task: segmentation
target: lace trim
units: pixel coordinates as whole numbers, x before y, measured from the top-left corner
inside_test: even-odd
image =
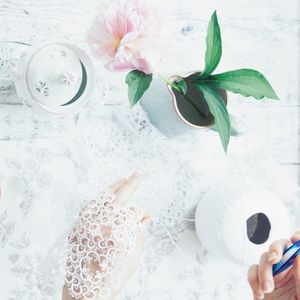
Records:
[[[78,218],[69,236],[69,246],[66,267],[66,275],[65,279],[70,295],[76,299],[87,299],[92,300],[99,296],[109,296],[115,291],[119,289],[126,270],[125,265],[127,257],[135,251],[136,241],[141,228],[142,210],[130,207],[120,208],[115,203],[115,195],[107,191],[102,193],[99,199],[89,201],[81,210]]]

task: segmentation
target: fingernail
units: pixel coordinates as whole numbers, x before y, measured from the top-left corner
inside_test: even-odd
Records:
[[[277,253],[273,251],[274,252],[271,252],[269,256],[268,261],[272,261],[278,258],[278,254]]]
[[[273,284],[269,281],[265,281],[263,285],[263,292],[266,293],[271,293],[273,290]]]

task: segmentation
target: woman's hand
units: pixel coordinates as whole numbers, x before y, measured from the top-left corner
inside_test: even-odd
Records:
[[[123,179],[113,185],[103,194],[99,200],[90,200],[81,210],[78,218],[69,237],[69,250],[66,269],[66,279],[63,291],[62,300],[87,300],[103,300],[112,299],[136,270],[139,264],[139,260],[143,247],[144,241],[145,225],[150,218],[144,211],[139,208],[126,206],[126,203],[131,197],[141,182],[142,178],[138,173],[134,173],[129,179]]]
[[[280,261],[283,255],[283,251],[294,243],[300,240],[300,232],[298,230],[290,240],[280,240],[275,242],[270,246],[269,251],[262,254],[259,265],[253,265],[249,268],[248,275],[248,280],[253,292],[254,300],[260,299],[271,300],[300,300],[300,255],[297,256],[293,266],[287,270],[273,277],[272,272],[272,266]]]

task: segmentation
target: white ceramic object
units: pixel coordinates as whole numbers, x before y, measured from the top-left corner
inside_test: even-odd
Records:
[[[192,134],[201,130],[213,129],[213,122],[201,125],[196,125],[188,121],[182,116],[174,94],[171,88],[165,82],[158,78],[154,78],[149,89],[145,92],[140,101],[141,106],[147,114],[152,124],[164,135],[169,138],[173,138],[182,135]],[[230,115],[231,125],[231,136],[238,136],[247,132],[242,120]],[[192,72],[181,76],[173,76],[169,78],[170,81],[177,80],[180,78],[185,78],[190,76],[196,72]],[[205,106],[199,100],[199,108],[205,111]],[[227,93],[223,93],[223,97],[227,103]]]
[[[214,255],[221,257],[229,261],[244,265],[248,265],[252,263],[257,263],[261,254],[268,249],[270,242],[290,236],[290,226],[289,215],[285,206],[274,194],[253,186],[240,184],[236,182],[235,184],[223,184],[209,191],[203,198],[197,207],[195,224],[198,237],[208,251]]]
[[[140,103],[142,107],[146,112],[151,122],[161,133],[170,138],[183,134],[191,133],[195,132],[197,128],[189,126],[188,124],[182,121],[182,120],[176,112],[173,101],[173,98],[165,82],[155,77],[149,89],[145,93],[141,99]]]
[[[60,42],[53,42],[34,47],[30,47],[28,51],[21,56],[17,70],[16,78],[15,82],[18,96],[24,103],[31,107],[37,107],[45,111],[56,114],[67,114],[77,112],[89,101],[94,85],[95,77],[92,63],[87,55],[78,47],[68,43]]]

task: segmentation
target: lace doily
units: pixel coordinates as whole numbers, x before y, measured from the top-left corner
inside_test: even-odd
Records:
[[[141,222],[143,215],[141,210],[137,208],[118,208],[115,195],[107,191],[102,193],[99,199],[89,201],[81,210],[78,218],[69,236],[69,250],[66,267],[66,275],[65,279],[68,290],[71,296],[77,299],[87,299],[92,300],[99,296],[109,296],[119,289],[123,278],[126,273],[126,262],[130,254],[134,253],[137,239],[141,229]]]
[[[16,300],[30,300],[35,299],[52,300],[61,299],[61,291],[64,283],[66,259],[65,246],[70,231],[86,199],[98,199],[99,192],[112,183],[137,169],[141,171],[146,179],[131,200],[130,205],[145,207],[153,219],[157,219],[165,225],[186,256],[199,260],[203,265],[192,265],[177,252],[169,237],[161,226],[154,223],[149,226],[139,270],[119,292],[118,299],[126,300],[145,299],[161,299],[165,300],[186,299],[192,300],[201,299],[250,299],[250,294],[245,277],[231,267],[220,268],[223,264],[212,266],[211,256],[204,251],[193,231],[193,224],[182,219],[194,217],[194,209],[208,189],[222,181],[226,181],[234,175],[254,178],[278,195],[288,206],[292,216],[299,221],[299,189],[286,175],[280,166],[267,156],[262,146],[263,142],[257,134],[254,139],[239,138],[231,140],[231,149],[225,162],[224,155],[214,132],[210,131],[202,131],[185,142],[168,140],[158,133],[148,120],[144,112],[138,107],[132,110],[124,106],[105,106],[94,111],[80,114],[75,126],[73,135],[62,126],[60,134],[61,138],[1,142],[0,182],[10,174],[18,175],[24,182],[25,186],[23,196],[8,205],[6,214],[5,202],[0,203],[0,240],[1,280],[6,283],[2,290],[3,299]],[[9,119],[3,117],[0,121],[1,125],[10,129],[2,133],[18,131],[39,132],[49,123],[34,123],[31,118],[18,122],[20,115],[12,115]],[[257,109],[256,117],[262,119],[265,114]],[[51,135],[53,131],[57,132],[56,126],[48,128]],[[250,103],[244,105],[247,112],[250,108]],[[8,280],[7,273],[14,279]],[[37,129],[31,124],[36,124]]]

